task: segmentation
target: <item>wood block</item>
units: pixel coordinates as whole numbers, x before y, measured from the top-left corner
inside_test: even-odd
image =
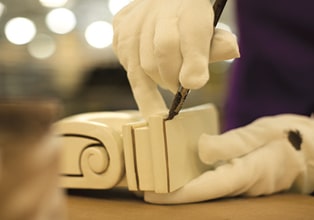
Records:
[[[144,122],[139,113],[134,111],[87,113],[70,117],[56,123],[55,127],[62,143],[61,183],[63,187],[70,188],[107,189],[117,186],[123,179],[125,172],[129,190],[136,191],[153,191],[159,193],[166,193],[171,192],[181,187],[189,181],[211,167],[204,165],[199,159],[197,149],[198,139],[202,133],[218,134],[218,118],[215,106],[208,104],[184,110],[172,120],[165,120],[167,114],[154,115]]]
[[[123,146],[121,134],[122,132],[122,125],[135,121],[141,120],[139,113],[134,111],[120,112],[103,112],[85,113],[69,117],[59,121],[54,126],[61,144],[61,165],[60,163],[61,186],[67,188],[107,189],[113,188],[122,181],[125,173],[124,164]]]
[[[135,142],[136,147],[137,145],[136,151],[136,155],[137,161],[136,159],[138,175],[139,183],[139,188],[144,191],[150,190],[155,187],[154,186],[153,163],[152,165],[153,158],[152,151],[150,145],[150,140],[149,131],[148,127],[141,127],[143,128],[139,128],[134,131],[134,136],[136,137]]]
[[[171,192],[181,187],[188,182],[211,167],[203,164],[198,157],[197,147],[198,139],[202,133],[213,134],[218,134],[218,117],[216,109],[212,104],[206,104],[184,110],[172,120],[165,120],[167,114],[151,116],[148,120],[148,123],[139,122],[131,123],[124,126],[123,133],[125,158],[127,158],[126,169],[128,185],[130,190],[134,190],[153,191],[159,193],[166,193]]]
[[[147,123],[144,121],[140,121],[142,122],[138,122],[128,123],[123,126],[122,133],[123,138],[124,154],[126,172],[126,176],[128,184],[128,188],[132,191],[136,191],[139,190],[139,181],[137,165],[136,160],[136,152],[134,136],[134,131],[135,129],[147,126]]]

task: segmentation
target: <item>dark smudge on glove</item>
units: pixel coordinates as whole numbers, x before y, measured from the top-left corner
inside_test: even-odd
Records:
[[[299,151],[301,150],[302,138],[302,137],[301,133],[297,130],[292,130],[288,131],[288,139],[294,148]]]

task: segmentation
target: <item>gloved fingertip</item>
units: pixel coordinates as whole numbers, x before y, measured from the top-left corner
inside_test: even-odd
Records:
[[[209,59],[209,63],[236,58],[240,57],[240,53],[236,35],[235,35],[231,32],[222,29],[216,28],[213,37],[212,41],[210,54]]]
[[[206,134],[202,134],[199,139],[198,144],[198,151],[199,157],[202,162],[206,164],[214,164],[216,161],[215,156],[216,156],[212,150],[211,149],[211,142],[213,138],[214,140],[214,136]]]
[[[218,162],[219,164],[239,156],[238,152],[236,151],[239,149],[233,147],[232,143],[232,139],[225,138],[223,135],[214,135],[204,134],[200,136],[198,143],[198,152],[200,160],[204,163],[209,165],[213,165],[216,166]]]
[[[172,86],[174,87],[170,86],[169,91],[174,94],[176,94],[178,92],[179,86],[180,85],[176,86]]]
[[[200,60],[197,61],[195,59],[193,62],[185,63],[183,65],[180,73],[179,80],[181,84],[184,88],[191,89],[199,89],[205,85],[208,81],[210,77],[210,75],[208,67],[208,62],[203,62]]]

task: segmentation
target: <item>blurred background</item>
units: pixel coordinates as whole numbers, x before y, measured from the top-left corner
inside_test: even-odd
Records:
[[[123,7],[131,1],[129,0],[0,0],[0,87],[2,87],[2,95],[7,93],[4,88],[11,90],[18,89],[18,86],[11,86],[12,80],[16,74],[23,80],[32,79],[33,86],[22,86],[25,90],[41,85],[52,84],[64,106],[63,117],[78,113],[90,111],[105,111],[129,109],[137,109],[124,71],[114,55],[111,45],[113,32],[111,24],[113,16]],[[220,109],[224,101],[225,86],[232,60],[210,64],[211,80],[205,87],[198,91],[192,91],[186,102],[185,107],[211,102],[216,104]],[[229,1],[223,14],[219,26],[231,30],[236,33],[233,11],[233,1]],[[162,91],[169,106],[174,96],[166,91]]]

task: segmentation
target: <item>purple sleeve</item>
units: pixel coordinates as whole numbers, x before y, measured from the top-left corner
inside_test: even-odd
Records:
[[[310,115],[314,110],[314,0],[308,0],[289,1],[283,0],[265,0],[261,1],[243,0],[238,0],[236,6],[237,20],[238,18],[239,42],[241,57],[234,64],[230,76],[229,89],[225,106],[225,125],[224,129],[226,130],[244,125],[261,116],[278,114],[283,113],[292,113]]]

